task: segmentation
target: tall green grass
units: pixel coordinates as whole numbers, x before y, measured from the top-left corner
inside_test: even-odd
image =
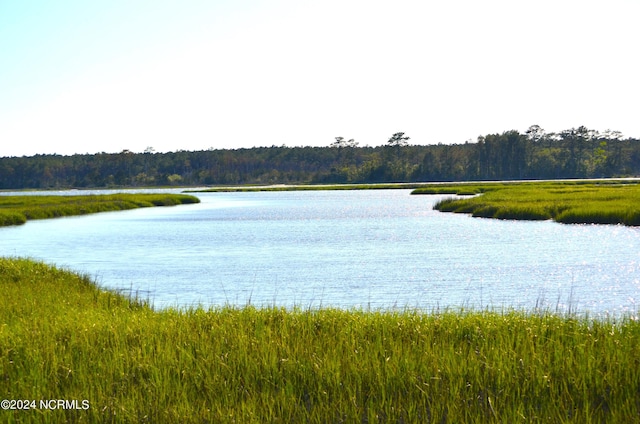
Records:
[[[2,422],[225,423],[299,422],[322,423],[384,422],[403,423],[514,422],[626,423],[640,421],[640,325],[633,316],[599,319],[539,311],[391,311],[259,308],[253,306],[154,311],[148,303],[99,289],[90,278],[26,259],[0,258],[0,394],[7,399],[73,399],[90,401],[89,410],[54,410],[0,411]]]
[[[99,212],[123,210],[145,207],[160,206],[167,206],[192,203],[199,203],[199,198],[183,194],[114,194],[110,195],[48,196],[31,195],[25,196],[0,196],[0,226],[16,225],[23,224],[28,220],[41,219],[88,214]]]
[[[466,194],[482,193],[475,197],[442,199],[434,208],[444,212],[470,213],[472,216],[505,219],[538,220],[551,219],[558,222],[565,223],[618,224],[633,226],[640,225],[640,184],[629,182],[624,184],[616,182],[586,182],[580,183],[554,182],[493,184],[470,186],[474,192]],[[448,187],[435,187],[433,192],[430,188],[414,190],[416,194],[452,193],[463,194],[457,190],[470,191],[467,185],[458,186],[452,185]]]

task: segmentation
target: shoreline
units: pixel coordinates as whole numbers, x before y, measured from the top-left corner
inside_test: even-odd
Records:
[[[0,299],[0,367],[5,378],[0,379],[0,387],[9,399],[75,399],[89,408],[74,410],[3,410],[0,414],[21,422],[48,422],[139,422],[142,417],[151,422],[341,422],[379,421],[382,416],[390,422],[518,422],[523,417],[536,421],[587,422],[630,422],[640,414],[640,405],[635,402],[640,373],[635,361],[640,353],[640,323],[635,316],[601,320],[522,311],[446,311],[424,315],[411,310],[390,312],[326,309],[317,310],[243,307],[154,311],[146,302],[101,289],[91,278],[31,260],[0,258],[0,285],[5,295]]]
[[[438,211],[470,214],[474,217],[514,220],[550,220],[565,224],[595,224],[640,226],[640,186],[637,179],[616,180],[578,180],[512,183],[508,182],[462,184],[449,184],[419,188],[413,191],[414,195],[435,194],[450,194],[464,197],[453,197],[441,200],[433,207]]]
[[[121,194],[65,196],[55,195],[13,196],[0,196],[0,226],[22,225],[31,220],[83,215],[102,212],[126,210],[147,207],[170,206],[199,203],[198,197],[181,194]]]

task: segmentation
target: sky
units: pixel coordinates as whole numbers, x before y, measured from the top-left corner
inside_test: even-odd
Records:
[[[550,133],[581,126],[601,131],[617,130],[627,137],[640,137],[640,87],[637,26],[640,4],[637,0],[580,1],[568,0],[390,0],[95,0],[0,0],[0,157],[45,154],[117,153],[126,149],[135,152],[249,148],[257,146],[329,146],[338,136],[357,141],[362,146],[384,145],[394,132],[404,132],[413,144],[463,143],[481,136],[515,129],[524,132],[534,123]]]

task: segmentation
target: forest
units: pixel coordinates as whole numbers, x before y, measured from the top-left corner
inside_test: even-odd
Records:
[[[549,134],[535,124],[524,133],[513,130],[478,137],[477,141],[457,144],[412,145],[403,133],[394,133],[385,145],[375,147],[359,146],[356,141],[338,137],[326,147],[294,147],[280,146],[159,153],[150,147],[143,153],[134,153],[128,150],[116,153],[81,154],[66,156],[52,154],[23,157],[0,157],[0,190],[182,186],[356,183],[512,180],[627,177],[640,175],[640,139],[624,137],[617,130],[600,132],[583,126]]]

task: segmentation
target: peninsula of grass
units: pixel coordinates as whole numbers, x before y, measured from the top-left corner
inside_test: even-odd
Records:
[[[626,423],[640,421],[640,324],[634,316],[595,318],[544,311],[390,311],[232,307],[155,310],[146,302],[101,289],[88,277],[26,259],[0,257],[0,394],[25,409],[0,409],[0,421],[7,423],[109,422],[114,423],[266,423],[368,423],[389,422],[416,423],[503,422]],[[66,399],[68,407],[45,408],[39,401]]]
[[[413,190],[413,194],[437,194],[478,195],[473,197],[449,198],[440,201],[433,207],[443,212],[469,213],[476,217],[523,220],[553,220],[557,222],[569,224],[621,224],[629,226],[640,226],[640,186],[634,181],[579,181],[568,182],[559,182],[485,183],[434,185]]]
[[[18,225],[23,224],[28,220],[80,215],[101,212],[123,210],[155,206],[167,206],[192,203],[198,203],[199,199],[194,196],[182,194],[112,194],[110,195],[85,195],[69,196],[45,195],[0,196],[0,226]]]
[[[258,186],[224,186],[195,190],[187,190],[184,192],[244,192],[287,191],[311,191],[334,190],[360,190],[383,189],[413,189],[423,187],[425,183],[376,183],[372,184],[311,184],[289,185],[282,184]]]

